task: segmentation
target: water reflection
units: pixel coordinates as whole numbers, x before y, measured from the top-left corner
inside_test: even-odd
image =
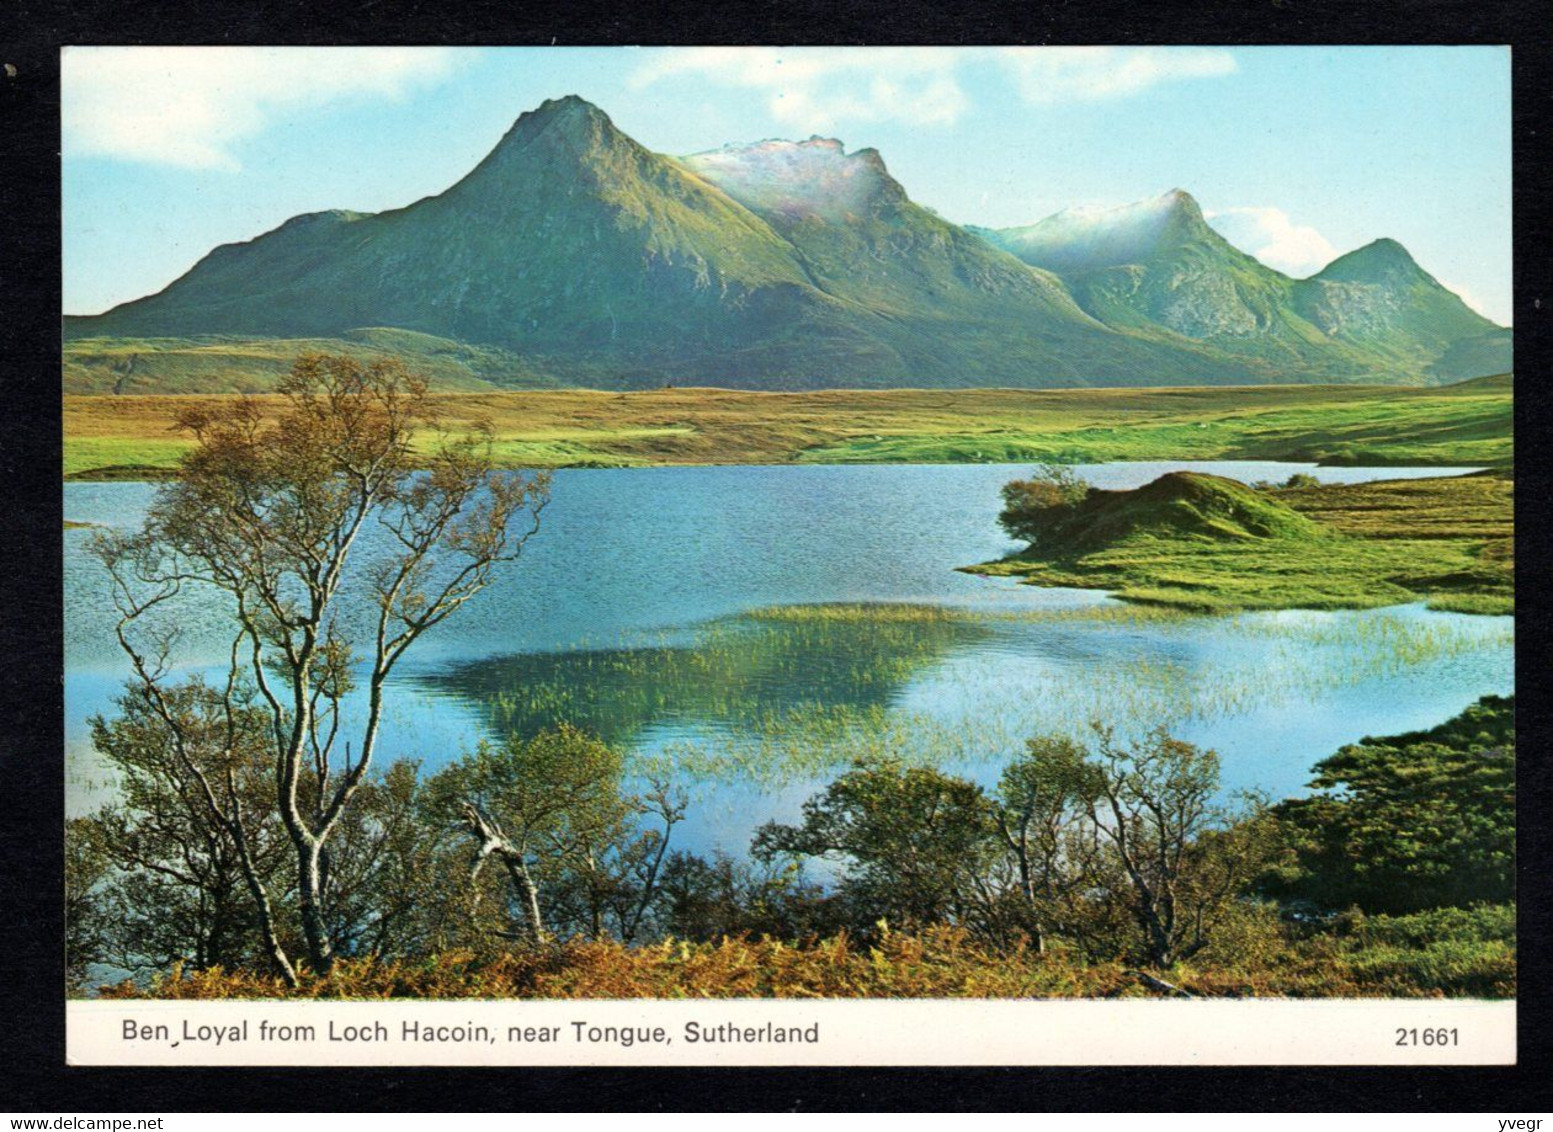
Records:
[[[1226,786],[1286,794],[1303,789],[1311,765],[1346,741],[1436,725],[1484,694],[1513,689],[1512,621],[1433,613],[1419,607],[1344,613],[1293,612],[1193,618],[1125,606],[1093,591],[1043,590],[956,572],[955,566],[995,558],[1010,548],[996,525],[999,486],[1026,466],[886,466],[577,470],[558,474],[544,537],[486,593],[428,637],[396,675],[380,748],[384,762],[407,757],[435,769],[478,742],[568,721],[627,747],[638,762],[667,762],[696,793],[679,845],[742,852],[754,827],[766,820],[794,821],[803,800],[851,757],[885,751],[934,760],[988,782],[1033,733],[1082,730],[1095,717],[1123,726],[1163,724],[1223,754]],[[66,542],[66,744],[71,812],[82,812],[112,793],[91,748],[88,717],[109,712],[128,672],[115,642],[102,570],[83,553],[90,531],[68,530]],[[144,484],[67,484],[66,517],[126,529],[139,524],[155,488]],[[1170,469],[1203,470],[1246,480],[1285,478],[1309,465],[1198,463],[1101,465],[1080,470],[1100,487],[1135,487]],[[180,675],[220,662],[229,639],[225,612],[193,591],[178,615],[184,634]],[[1320,479],[1345,482],[1441,473],[1425,469],[1315,469]]]
[[[817,712],[865,713],[891,705],[911,679],[956,649],[994,636],[989,623],[922,606],[799,607],[718,620],[684,643],[512,655],[456,664],[414,678],[418,686],[475,707],[492,735],[526,737],[562,721],[586,729],[613,743],[632,745],[649,729],[675,728],[687,734],[770,729]]]

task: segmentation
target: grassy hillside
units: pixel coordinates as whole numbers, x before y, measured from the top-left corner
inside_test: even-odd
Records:
[[[1507,377],[1425,391],[1378,387],[1270,387],[1152,390],[1093,390],[837,391],[779,394],[681,388],[640,392],[544,391],[441,395],[438,399],[450,422],[486,418],[494,427],[498,458],[508,466],[691,464],[1090,461],[1153,459],[1275,459],[1343,464],[1509,465],[1512,454],[1512,391]],[[168,430],[185,396],[64,397],[65,473],[78,476],[144,475],[171,468],[188,442]]]
[[[1042,537],[1042,546],[1059,544],[1066,556],[1162,540],[1199,540],[1209,543],[1245,543],[1253,540],[1314,543],[1326,540],[1331,533],[1271,495],[1226,477],[1197,473],[1169,473],[1133,491],[1092,490],[1084,504]]]
[[[455,392],[516,387],[550,387],[557,383],[524,360],[501,349],[474,346],[415,332],[384,327],[350,331],[341,338],[248,339],[218,336],[191,338],[84,338],[65,342],[63,356],[64,391],[68,394],[153,394],[171,390],[189,394],[256,393],[269,391],[303,353],[341,354],[366,361],[388,353],[400,358],[437,388]]]
[[[1127,601],[1205,611],[1272,608],[1359,608],[1426,600],[1432,608],[1475,613],[1513,612],[1513,483],[1503,475],[1485,474],[1435,479],[1259,491],[1219,477],[1178,472],[1130,492],[1094,491],[1081,503],[1064,508],[1036,544],[1019,556],[973,568],[980,573],[1023,577],[1029,584],[1107,589]]]
[[[1445,362],[1442,374],[1473,361],[1491,361],[1492,351],[1456,349],[1461,343],[1497,339],[1507,354],[1512,333],[1484,318],[1420,267],[1403,246],[1391,239],[1380,239],[1336,259],[1316,275],[1295,285],[1295,308],[1327,337],[1367,352],[1398,368],[1425,373]],[[1477,370],[1471,376],[1493,371]]]
[[[1513,367],[1513,330],[1506,329],[1455,342],[1431,367],[1431,376],[1440,381],[1453,382],[1479,374],[1491,374],[1511,371]]]
[[[914,203],[872,148],[847,153],[840,141],[760,142],[677,159],[651,152],[616,128],[603,110],[569,95],[524,113],[480,164],[445,192],[375,214],[336,209],[300,215],[252,239],[218,246],[161,291],[98,314],[65,318],[66,339],[94,341],[66,362],[68,391],[197,392],[263,388],[274,376],[273,358],[299,340],[354,340],[380,326],[443,341],[427,374],[449,389],[486,381],[509,388],[560,384],[617,389],[656,388],[668,383],[782,391],[841,388],[1094,387],[1365,381],[1418,385],[1482,373],[1509,345],[1456,347],[1497,330],[1415,267],[1400,246],[1383,241],[1333,264],[1336,274],[1297,284],[1233,248],[1207,225],[1195,201],[1182,191],[1146,204],[1147,240],[1101,241],[1098,260],[1084,235],[1078,260],[1048,239],[1038,251],[1017,234],[973,233]],[[452,343],[479,344],[466,359]],[[228,356],[211,356],[218,334]]]
[[[1084,311],[1112,328],[1166,342],[1188,343],[1208,357],[1235,358],[1249,379],[1288,380],[1293,373],[1311,380],[1383,380],[1418,384],[1486,374],[1509,368],[1512,332],[1495,326],[1425,272],[1399,243],[1383,238],[1339,258],[1311,279],[1296,280],[1270,268],[1233,246],[1208,224],[1191,194],[1176,190],[1159,198],[1109,210],[1071,209],[1026,228],[978,231],[981,237],[1035,267],[1059,273]]]
[[[376,215],[336,211],[301,216],[249,242],[218,247],[166,289],[98,316],[66,319],[68,338],[219,334],[252,338],[340,338],[357,326],[392,326],[511,351],[569,383],[638,388],[672,382],[783,389],[895,384],[907,373],[927,384],[1069,385],[1240,380],[1243,370],[1177,347],[1115,334],[1080,312],[1060,284],[912,204],[879,163],[865,208],[834,223],[801,219],[781,231],[681,162],[647,151],[582,99],[569,96],[523,115],[486,159],[448,192]]]

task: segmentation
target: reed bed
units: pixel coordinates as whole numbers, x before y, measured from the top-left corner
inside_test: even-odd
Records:
[[[564,720],[630,746],[641,773],[670,771],[681,780],[735,781],[774,787],[819,776],[858,760],[889,756],[932,765],[975,768],[1005,761],[1034,733],[1085,734],[1093,721],[1103,721],[1126,734],[1167,726],[1209,725],[1255,712],[1309,703],[1367,683],[1506,668],[1515,633],[1510,619],[1431,615],[1414,607],[1362,612],[1285,611],[1197,617],[1173,610],[1112,602],[1063,608],[1001,610],[918,604],[847,604],[771,607],[677,631],[469,667],[442,686],[478,709],[491,733],[531,732]]]

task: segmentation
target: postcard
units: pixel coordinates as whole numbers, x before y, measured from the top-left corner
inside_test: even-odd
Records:
[[[68,1058],[75,1065],[1493,1065],[1516,1061],[1516,949],[1510,67],[1505,47],[947,47],[943,48],[66,47],[63,54],[65,750]]]

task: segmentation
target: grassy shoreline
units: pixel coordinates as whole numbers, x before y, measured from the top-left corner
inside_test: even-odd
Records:
[[[712,389],[667,389],[641,392],[553,391],[436,394],[435,400],[452,430],[482,419],[492,424],[497,462],[506,467],[613,467],[726,464],[957,463],[1209,459],[1274,460],[1335,465],[1509,466],[1512,458],[1512,388],[1507,376],[1427,389],[1386,386],[1281,386],[1042,390],[976,389],[761,393]],[[64,396],[65,478],[103,480],[154,479],[166,476],[190,444],[170,427],[178,411],[216,396]],[[274,396],[258,396],[260,405],[279,405]]]
[[[1195,612],[1227,612],[1262,609],[1353,609],[1423,601],[1436,610],[1490,615],[1514,613],[1513,482],[1506,473],[1490,473],[1432,479],[1379,481],[1264,492],[1269,501],[1311,522],[1310,538],[1207,537],[1198,530],[1157,523],[1072,551],[1073,537],[1064,537],[1054,552],[1032,547],[1017,556],[961,569],[982,574],[1021,577],[1026,584],[1106,590],[1123,601]],[[1132,493],[1101,493],[1112,505],[1149,489]],[[1082,518],[1073,527],[1082,534]]]

